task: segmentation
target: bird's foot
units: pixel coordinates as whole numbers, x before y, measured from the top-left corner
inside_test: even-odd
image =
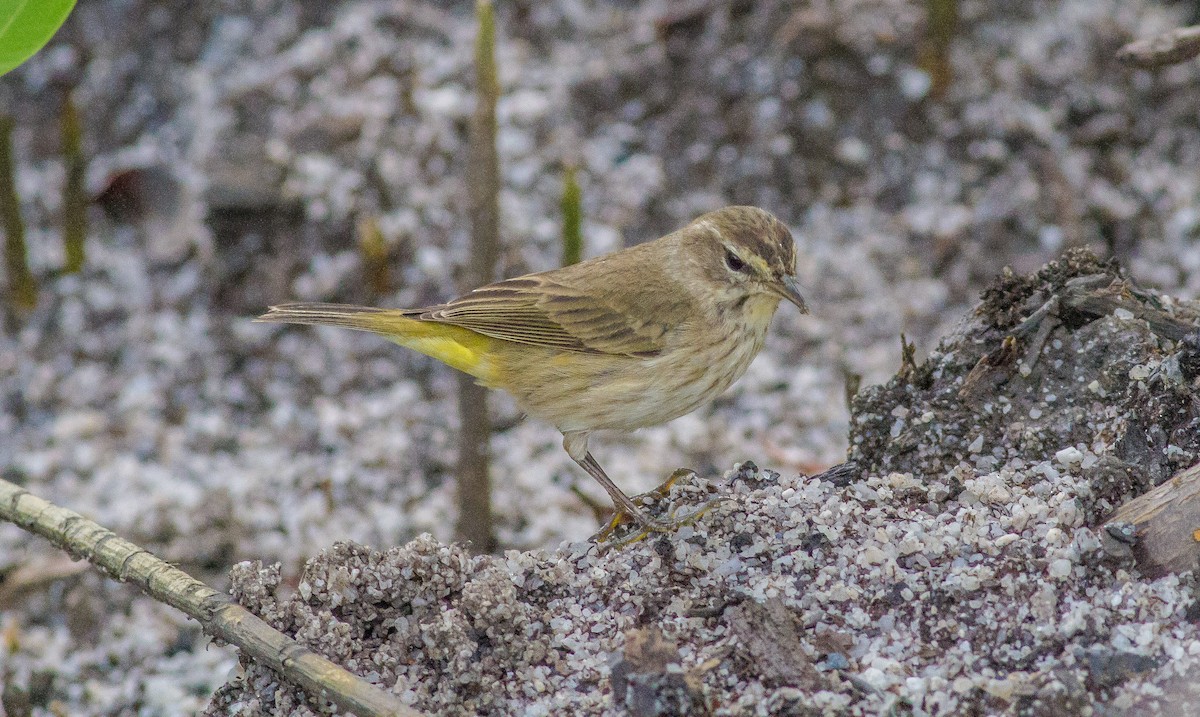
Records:
[[[683,516],[678,516],[668,503],[672,487],[683,477],[696,475],[694,471],[682,467],[673,472],[662,484],[650,491],[632,497],[631,500],[641,508],[665,506],[667,514],[665,519],[649,517],[643,510],[631,515],[619,508],[607,525],[592,537],[591,541],[619,548],[639,541],[654,533],[668,533],[695,522],[715,505],[724,499],[720,498],[707,501],[694,510]],[[632,528],[627,535],[616,538],[617,533],[627,526]]]
[[[636,521],[626,521],[617,524],[617,518],[592,538],[593,541],[604,545],[606,549],[622,548],[642,540],[656,533],[668,533],[673,532],[684,526],[693,524],[713,507],[727,498],[716,498],[708,501],[686,515],[678,517],[673,512],[668,520],[652,520],[648,526]],[[630,523],[633,529],[619,538],[615,537],[617,530],[625,522]]]

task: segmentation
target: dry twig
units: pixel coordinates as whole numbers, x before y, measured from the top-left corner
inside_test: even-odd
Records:
[[[1200,55],[1200,26],[1192,26],[1173,30],[1151,38],[1135,41],[1125,45],[1117,53],[1116,58],[1122,63],[1142,69],[1150,69],[1184,62]]]
[[[365,681],[279,632],[224,594],[214,590],[134,544],[76,513],[43,500],[11,482],[0,480],[0,518],[47,539],[71,555],[85,559],[114,579],[131,582],[152,598],[175,607],[199,622],[207,634],[233,645],[258,662],[271,668],[287,681],[299,685],[316,699],[328,699],[340,708],[363,717],[419,717],[419,713],[406,706],[395,696]]]

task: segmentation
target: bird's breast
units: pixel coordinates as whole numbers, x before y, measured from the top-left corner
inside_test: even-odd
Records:
[[[629,430],[661,424],[690,412],[723,392],[744,373],[763,344],[766,329],[743,322],[732,322],[726,325],[690,326],[683,330],[656,356],[643,358],[571,352],[524,353],[513,367],[518,370],[503,385],[529,414],[550,422],[563,431],[598,430]]]

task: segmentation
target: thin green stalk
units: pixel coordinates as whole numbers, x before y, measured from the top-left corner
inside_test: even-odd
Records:
[[[15,307],[22,310],[29,310],[36,306],[37,296],[36,282],[28,266],[25,239],[25,229],[20,210],[20,201],[17,193],[15,175],[15,165],[12,148],[12,132],[15,122],[10,116],[2,115],[0,119],[0,216],[6,236],[4,251],[6,268],[11,299]]]
[[[563,257],[562,262],[564,266],[577,263],[582,260],[583,249],[582,226],[582,195],[577,176],[577,167],[573,164],[569,164],[564,167],[563,192],[561,199]]]
[[[372,295],[377,297],[385,295],[391,291],[391,283],[388,262],[390,251],[377,220],[373,218],[369,218],[360,221],[358,225],[359,248],[363,258],[366,283]]]
[[[82,150],[82,131],[80,117],[72,96],[68,91],[64,98],[61,120],[62,150],[66,173],[63,192],[63,237],[66,261],[64,269],[65,273],[78,273],[82,268],[85,259],[84,244],[87,231],[87,209],[88,199],[85,186],[86,162]]]
[[[943,97],[953,78],[953,68],[950,56],[951,45],[958,28],[959,14],[958,0],[926,0],[927,21],[925,38],[920,53],[920,65],[929,74],[931,81],[930,95],[935,99]]]

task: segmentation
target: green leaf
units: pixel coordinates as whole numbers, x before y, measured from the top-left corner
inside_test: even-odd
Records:
[[[64,22],[75,4],[75,0],[0,0],[0,75],[7,73],[21,64],[45,45]]]

